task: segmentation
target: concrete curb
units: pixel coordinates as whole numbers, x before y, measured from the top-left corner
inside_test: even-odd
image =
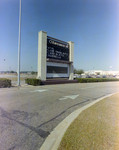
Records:
[[[33,85],[23,84],[19,85],[21,86],[15,85],[10,86],[12,87],[35,87]]]
[[[57,150],[61,141],[63,136],[65,133],[67,129],[74,120],[75,119],[76,119],[81,112],[86,109],[90,107],[100,101],[104,99],[105,98],[109,97],[117,93],[119,92],[117,92],[115,93],[113,93],[100,98],[92,102],[73,112],[68,116],[55,128],[54,129],[47,138],[41,147],[40,150]]]

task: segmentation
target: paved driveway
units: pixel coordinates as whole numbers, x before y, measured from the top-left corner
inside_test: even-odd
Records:
[[[106,82],[104,83],[96,83],[70,84],[52,85],[32,87],[23,87],[19,88],[17,87],[2,89],[0,89],[0,148],[3,150],[38,150],[52,130],[68,115],[75,110],[91,102],[98,98],[115,92],[119,92],[119,82]]]

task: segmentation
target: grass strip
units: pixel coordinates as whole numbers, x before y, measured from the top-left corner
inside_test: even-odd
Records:
[[[96,82],[106,82],[119,81],[119,79],[115,78],[76,78],[76,81],[77,79],[79,83],[83,83]]]
[[[20,81],[25,81],[26,78],[36,78],[36,75],[27,75],[24,77],[20,76]],[[18,76],[15,76],[11,77],[7,76],[7,79],[10,79],[12,81],[17,81],[18,80]],[[6,78],[5,74],[4,77]],[[1,78],[0,77],[0,79],[1,79]]]
[[[62,140],[58,149],[59,150],[115,150],[119,149],[119,93],[118,93],[99,102],[87,109],[82,112],[74,121],[67,130]]]

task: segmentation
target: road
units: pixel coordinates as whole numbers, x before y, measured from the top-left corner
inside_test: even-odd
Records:
[[[119,92],[119,82],[106,82],[104,83],[98,83],[68,84],[52,85],[32,87],[19,87],[21,88],[16,87],[0,89],[0,150],[39,150],[41,146],[47,137],[54,128],[67,116],[72,112],[77,109],[101,97],[115,92]]]

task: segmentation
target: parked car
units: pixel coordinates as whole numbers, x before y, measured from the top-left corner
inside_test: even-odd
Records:
[[[74,74],[73,78],[75,79],[78,78],[78,74]]]
[[[89,75],[87,75],[86,78],[93,78]]]
[[[105,74],[104,76],[103,74],[102,78],[106,78]]]
[[[100,78],[100,75],[97,75],[96,78]]]
[[[119,78],[119,74],[118,76],[115,77],[118,78]]]

